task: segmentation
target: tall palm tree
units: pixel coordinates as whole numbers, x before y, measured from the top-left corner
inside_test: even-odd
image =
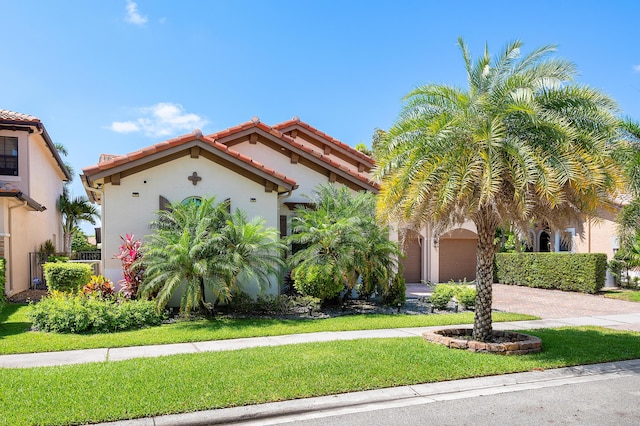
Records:
[[[69,257],[71,254],[72,238],[74,231],[78,229],[78,226],[83,220],[95,225],[95,219],[98,215],[97,209],[89,201],[85,196],[79,196],[72,199],[71,200],[68,189],[65,185],[62,193],[59,198],[56,206],[58,210],[62,215],[64,251]]]
[[[158,308],[164,308],[177,290],[182,290],[180,306],[181,314],[188,315],[194,308],[206,313],[210,311],[211,303],[230,300],[239,280],[253,279],[262,289],[269,284],[269,279],[283,263],[281,258],[284,246],[277,240],[275,229],[263,229],[264,220],[256,219],[248,222],[245,214],[237,210],[232,216],[227,212],[227,203],[216,203],[214,198],[183,204],[173,204],[170,210],[158,212],[159,218],[153,224],[156,229],[148,242],[143,245],[142,262],[145,268],[144,279],[140,287],[141,296],[155,295]],[[205,296],[206,288],[214,294],[214,300],[208,303]]]
[[[546,221],[552,228],[561,229],[570,221],[581,222],[582,217],[608,201],[609,195],[620,187],[621,176],[611,157],[608,143],[614,137],[617,121],[614,112],[616,105],[609,97],[589,87],[571,83],[576,71],[573,63],[551,57],[553,46],[539,48],[525,56],[520,55],[521,41],[512,42],[495,58],[491,58],[486,47],[483,55],[474,62],[463,40],[459,40],[468,80],[468,87],[464,89],[447,85],[432,84],[416,88],[406,96],[404,108],[380,149],[375,177],[382,185],[378,205],[380,217],[402,226],[418,228],[427,223],[436,235],[469,219],[476,225],[478,238],[476,284],[477,293],[473,339],[490,342],[492,335],[491,317],[494,240],[497,227],[511,225],[524,235],[533,220]]]

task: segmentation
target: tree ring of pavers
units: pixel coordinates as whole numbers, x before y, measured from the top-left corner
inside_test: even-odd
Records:
[[[448,329],[436,330],[423,333],[423,338],[430,342],[439,344],[456,349],[465,349],[474,352],[482,352],[506,355],[520,355],[539,352],[542,350],[542,342],[540,338],[522,333],[494,330],[492,334],[494,342],[482,342],[471,339],[472,333],[472,329],[459,328],[461,329]]]

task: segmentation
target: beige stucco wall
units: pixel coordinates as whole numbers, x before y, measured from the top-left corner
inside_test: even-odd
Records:
[[[278,195],[275,191],[267,193],[263,186],[212,161],[201,156],[196,159],[185,156],[126,177],[122,178],[119,185],[105,184],[102,211],[102,233],[103,237],[102,254],[104,265],[104,274],[115,283],[122,279],[121,263],[112,257],[118,252],[121,236],[132,233],[138,238],[144,239],[153,232],[149,227],[149,223],[156,218],[156,213],[159,208],[159,196],[163,196],[171,202],[180,202],[190,196],[207,197],[215,196],[220,203],[229,197],[232,211],[238,208],[247,212],[249,218],[259,216],[265,219],[265,226],[278,228]],[[195,186],[186,178],[194,172],[203,179]],[[257,294],[257,289],[246,286],[245,291],[253,295]],[[270,293],[277,293],[277,284],[271,286]]]
[[[1,181],[9,182],[38,203],[46,207],[44,212],[33,211],[14,198],[6,198],[2,200],[2,214],[0,222],[0,235],[4,235],[5,256],[8,260],[7,265],[7,281],[6,290],[7,294],[14,294],[28,289],[30,284],[29,253],[36,251],[43,242],[50,238],[60,250],[62,238],[61,218],[56,208],[56,203],[63,189],[63,180],[64,176],[40,135],[17,132],[0,132],[4,136],[19,136],[19,177],[0,176]]]
[[[609,260],[613,258],[614,250],[618,248],[616,234],[616,212],[599,211],[598,214],[599,218],[596,220],[585,221],[583,235],[576,235],[573,240],[575,253],[605,253]]]

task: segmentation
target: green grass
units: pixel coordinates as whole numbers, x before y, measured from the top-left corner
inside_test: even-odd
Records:
[[[469,324],[473,322],[473,313],[469,312],[454,314],[420,315],[356,315],[317,320],[233,319],[223,319],[184,321],[155,327],[116,333],[94,334],[60,334],[29,331],[31,324],[26,316],[28,305],[7,305],[0,315],[0,354],[10,354],[110,347],[117,347],[243,338],[329,331],[339,331],[434,326],[457,324]],[[539,319],[528,315],[501,313],[494,313],[494,321],[510,321]]]
[[[542,353],[520,356],[503,356],[448,349],[416,338],[341,341],[248,349],[236,351],[181,355],[116,362],[17,370],[0,368],[0,424],[22,425],[33,424],[70,424],[105,421],[244,405],[412,384],[423,383],[618,360],[640,358],[640,334],[592,327],[529,331],[543,340]]]
[[[610,298],[628,301],[636,302],[640,302],[640,291],[636,290],[609,290],[604,292],[604,297]]]

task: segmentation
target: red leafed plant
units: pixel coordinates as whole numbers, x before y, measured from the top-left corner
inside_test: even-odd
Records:
[[[143,278],[144,270],[137,261],[141,258],[141,241],[135,239],[133,234],[126,234],[124,237],[120,236],[122,243],[120,247],[120,253],[115,255],[114,258],[119,259],[122,265],[124,279],[119,281],[121,288],[120,290],[125,297],[131,299],[136,297],[138,290]]]

